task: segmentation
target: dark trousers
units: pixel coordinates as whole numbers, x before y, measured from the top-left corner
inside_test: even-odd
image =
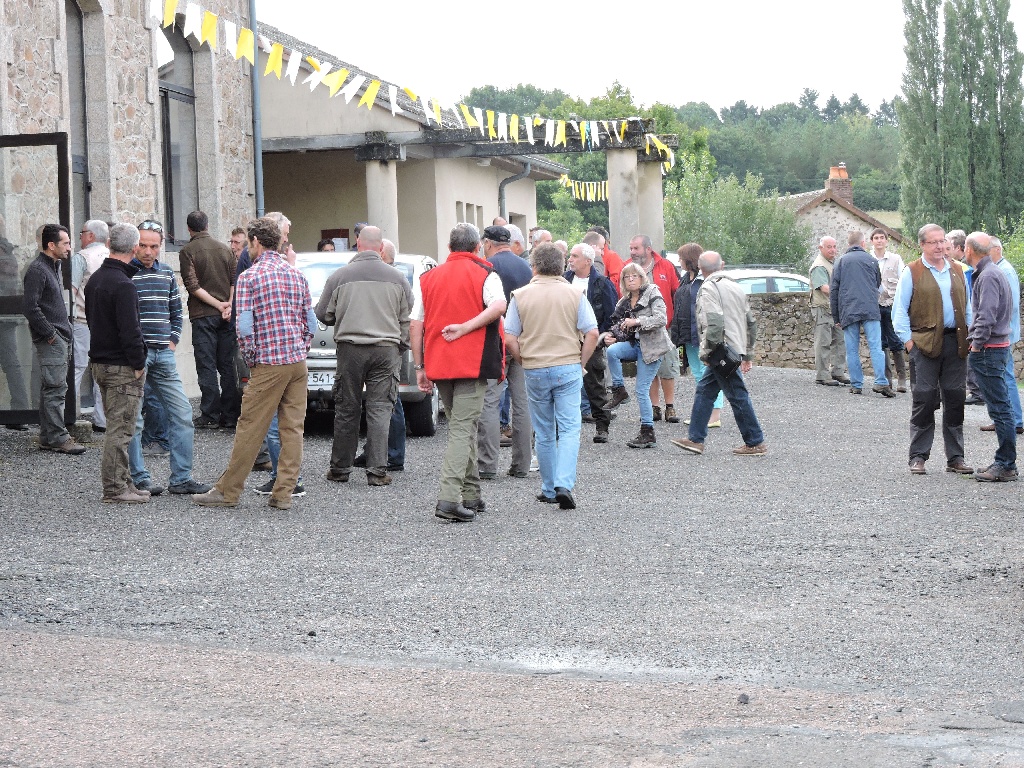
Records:
[[[610,412],[607,406],[608,402],[608,394],[605,384],[605,378],[607,367],[607,361],[604,347],[598,347],[591,356],[584,370],[583,385],[587,400],[589,401],[591,414],[595,420],[598,431],[607,432],[610,424]]]
[[[916,345],[910,350],[910,367],[912,398],[910,458],[929,459],[935,431],[935,411],[942,407],[942,432],[947,462],[964,456],[963,428],[966,372],[966,360],[959,358],[956,334],[944,334],[941,355],[935,359],[924,356]]]
[[[238,392],[235,359],[237,344],[234,328],[230,323],[219,317],[204,317],[192,320],[192,341],[201,396],[200,411],[208,418],[223,424],[235,424],[239,416],[241,403]]]
[[[993,421],[998,444],[994,459],[996,464],[1003,469],[1016,470],[1016,440],[1015,419],[1010,403],[1005,374],[1010,347],[983,349],[969,354],[969,365],[981,390],[989,416]]]
[[[337,475],[348,475],[351,471],[358,444],[360,419],[364,385],[367,431],[365,449],[367,474],[383,475],[386,470],[388,433],[398,389],[401,354],[397,346],[389,344],[375,345],[360,345],[341,342],[337,344],[337,366],[333,390],[335,409],[334,436],[331,458],[331,471]]]
[[[892,306],[880,306],[880,321],[883,350],[889,350],[893,352],[903,352],[905,348],[903,344],[895,332],[892,320]]]

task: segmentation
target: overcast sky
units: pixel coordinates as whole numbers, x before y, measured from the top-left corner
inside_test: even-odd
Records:
[[[672,105],[705,101],[718,110],[741,99],[760,107],[796,100],[804,87],[819,91],[821,106],[833,91],[842,102],[855,92],[873,109],[899,92],[904,65],[902,4],[897,0],[861,0],[857,4],[810,0],[653,3],[608,3],[523,0],[498,6],[449,2],[391,2],[377,14],[373,5],[357,6],[322,0],[257,0],[257,18],[384,79],[422,94],[455,100],[475,86],[492,85],[503,88],[526,82],[546,89],[559,88],[584,100],[602,94],[615,79],[631,90],[635,102],[647,106],[657,101]],[[1024,1],[1010,11],[1019,35],[1024,19]]]

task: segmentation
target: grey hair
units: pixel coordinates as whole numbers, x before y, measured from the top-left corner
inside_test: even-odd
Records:
[[[545,234],[550,237],[551,233],[547,230],[543,229],[535,229],[531,234],[531,239],[533,243],[537,243],[541,236]]]
[[[1000,238],[994,236],[990,237],[990,247],[998,247],[1002,249],[1003,245]]]
[[[452,252],[472,252],[476,250],[480,242],[480,233],[477,227],[472,224],[466,223],[459,223],[451,230],[449,240],[449,250]]]
[[[585,242],[583,242],[573,246],[572,251],[580,250],[582,256],[592,263],[596,260],[596,252],[593,246]]]
[[[123,255],[132,254],[139,242],[140,236],[139,231],[136,226],[130,224],[120,223],[109,229],[110,252]]]
[[[820,238],[818,243],[819,247],[824,247],[826,240],[830,240],[837,243],[836,238],[826,235]]]
[[[636,234],[631,240],[631,241],[639,239],[642,245],[645,249],[653,249],[652,239],[648,235],[640,234]]]
[[[563,273],[565,261],[561,251],[552,243],[542,243],[531,250],[530,259],[532,265],[537,274],[549,276],[557,276]]]
[[[932,223],[928,223],[920,228],[918,234],[918,240],[919,244],[924,242],[929,232],[936,231],[944,231],[944,229],[939,225]]]
[[[710,274],[721,269],[724,264],[723,260],[720,254],[713,251],[705,251],[700,256],[698,260],[698,265],[701,271]]]
[[[526,246],[525,238],[521,230],[517,225],[511,224],[504,225],[511,235],[511,242],[518,242],[525,250]]]
[[[83,231],[88,231],[93,234],[97,241],[101,243],[105,243],[109,237],[109,228],[105,221],[101,220],[87,220],[83,226]]]
[[[397,250],[395,244],[391,241],[387,239],[382,239],[382,256],[385,252],[393,262],[397,254]]]
[[[265,217],[271,220],[277,225],[279,229],[282,229],[286,226],[290,228],[292,222],[281,212],[276,211],[272,212],[265,213]]]

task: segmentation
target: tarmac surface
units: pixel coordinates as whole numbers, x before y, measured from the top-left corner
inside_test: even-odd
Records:
[[[0,572],[0,766],[212,765],[719,766],[1024,766],[1024,542],[1020,483],[986,484],[945,472],[939,434],[926,477],[907,473],[909,393],[892,400],[813,385],[813,372],[756,367],[747,378],[770,451],[765,457],[735,457],[730,449],[742,443],[728,408],[701,457],[684,454],[668,441],[686,434],[684,425],[657,424],[657,449],[626,449],[639,426],[634,396],[619,409],[608,445],[595,445],[585,424],[574,512],[538,503],[539,476],[485,482],[486,512],[471,524],[441,523],[432,514],[445,435],[409,440],[406,468],[387,488],[368,488],[361,473],[345,486],[325,481],[331,440],[329,420],[309,423],[303,466],[308,494],[283,513],[250,491],[237,509],[208,510],[166,494],[138,507],[100,504],[99,449],[69,458],[36,450],[33,433],[1,431]],[[196,431],[196,477],[211,482],[226,465],[233,433]],[[984,408],[966,409],[967,462],[987,467],[996,447]],[[677,383],[677,409],[687,415],[694,383],[686,376]],[[166,481],[167,459],[151,464],[155,480]]]

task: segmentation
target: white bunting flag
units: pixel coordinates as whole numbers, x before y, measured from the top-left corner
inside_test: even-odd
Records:
[[[236,54],[238,37],[236,25],[232,22],[225,20],[223,23],[226,42],[226,47],[228,52],[232,58],[237,58]]]
[[[419,99],[421,103],[428,126],[431,125],[434,120],[434,114],[430,107],[428,97],[421,95]]]
[[[554,146],[555,128],[555,121],[552,119],[548,119],[545,124],[545,132],[544,145]]]
[[[193,2],[189,2],[186,6],[185,20],[183,29],[183,33],[186,38],[191,35],[198,43],[201,39],[202,13],[199,5]]]
[[[533,118],[528,116],[524,116],[521,122],[522,122],[525,128],[527,142],[532,145],[536,142],[533,133]]]
[[[462,130],[463,129],[467,128],[456,102],[441,103],[442,109],[449,111],[453,114],[456,122]]]
[[[592,146],[596,148],[600,146],[599,126],[598,121],[594,120],[595,121],[590,121],[589,130]]]
[[[270,54],[273,46],[271,41],[267,37],[263,35],[259,35],[258,40],[260,46],[264,53]]]
[[[345,87],[341,89],[341,93],[345,98],[346,103],[349,103],[356,93],[366,80],[366,77],[361,75],[356,75]]]
[[[499,140],[508,141],[507,118],[507,113],[499,112],[497,116],[498,119],[497,124],[497,132]]]
[[[294,87],[301,63],[301,54],[296,50],[293,49],[290,51],[288,65],[285,74]]]
[[[314,59],[310,60],[315,63],[313,72],[303,80],[302,84],[309,84],[311,93],[321,83],[323,79],[332,69],[332,65],[328,63],[322,63]]]
[[[473,112],[481,134],[481,136],[485,136],[485,121],[482,108],[473,107]]]
[[[394,116],[398,114],[405,114],[404,112],[398,104],[397,97],[398,89],[396,85],[388,85],[388,92],[391,109],[391,114]]]

